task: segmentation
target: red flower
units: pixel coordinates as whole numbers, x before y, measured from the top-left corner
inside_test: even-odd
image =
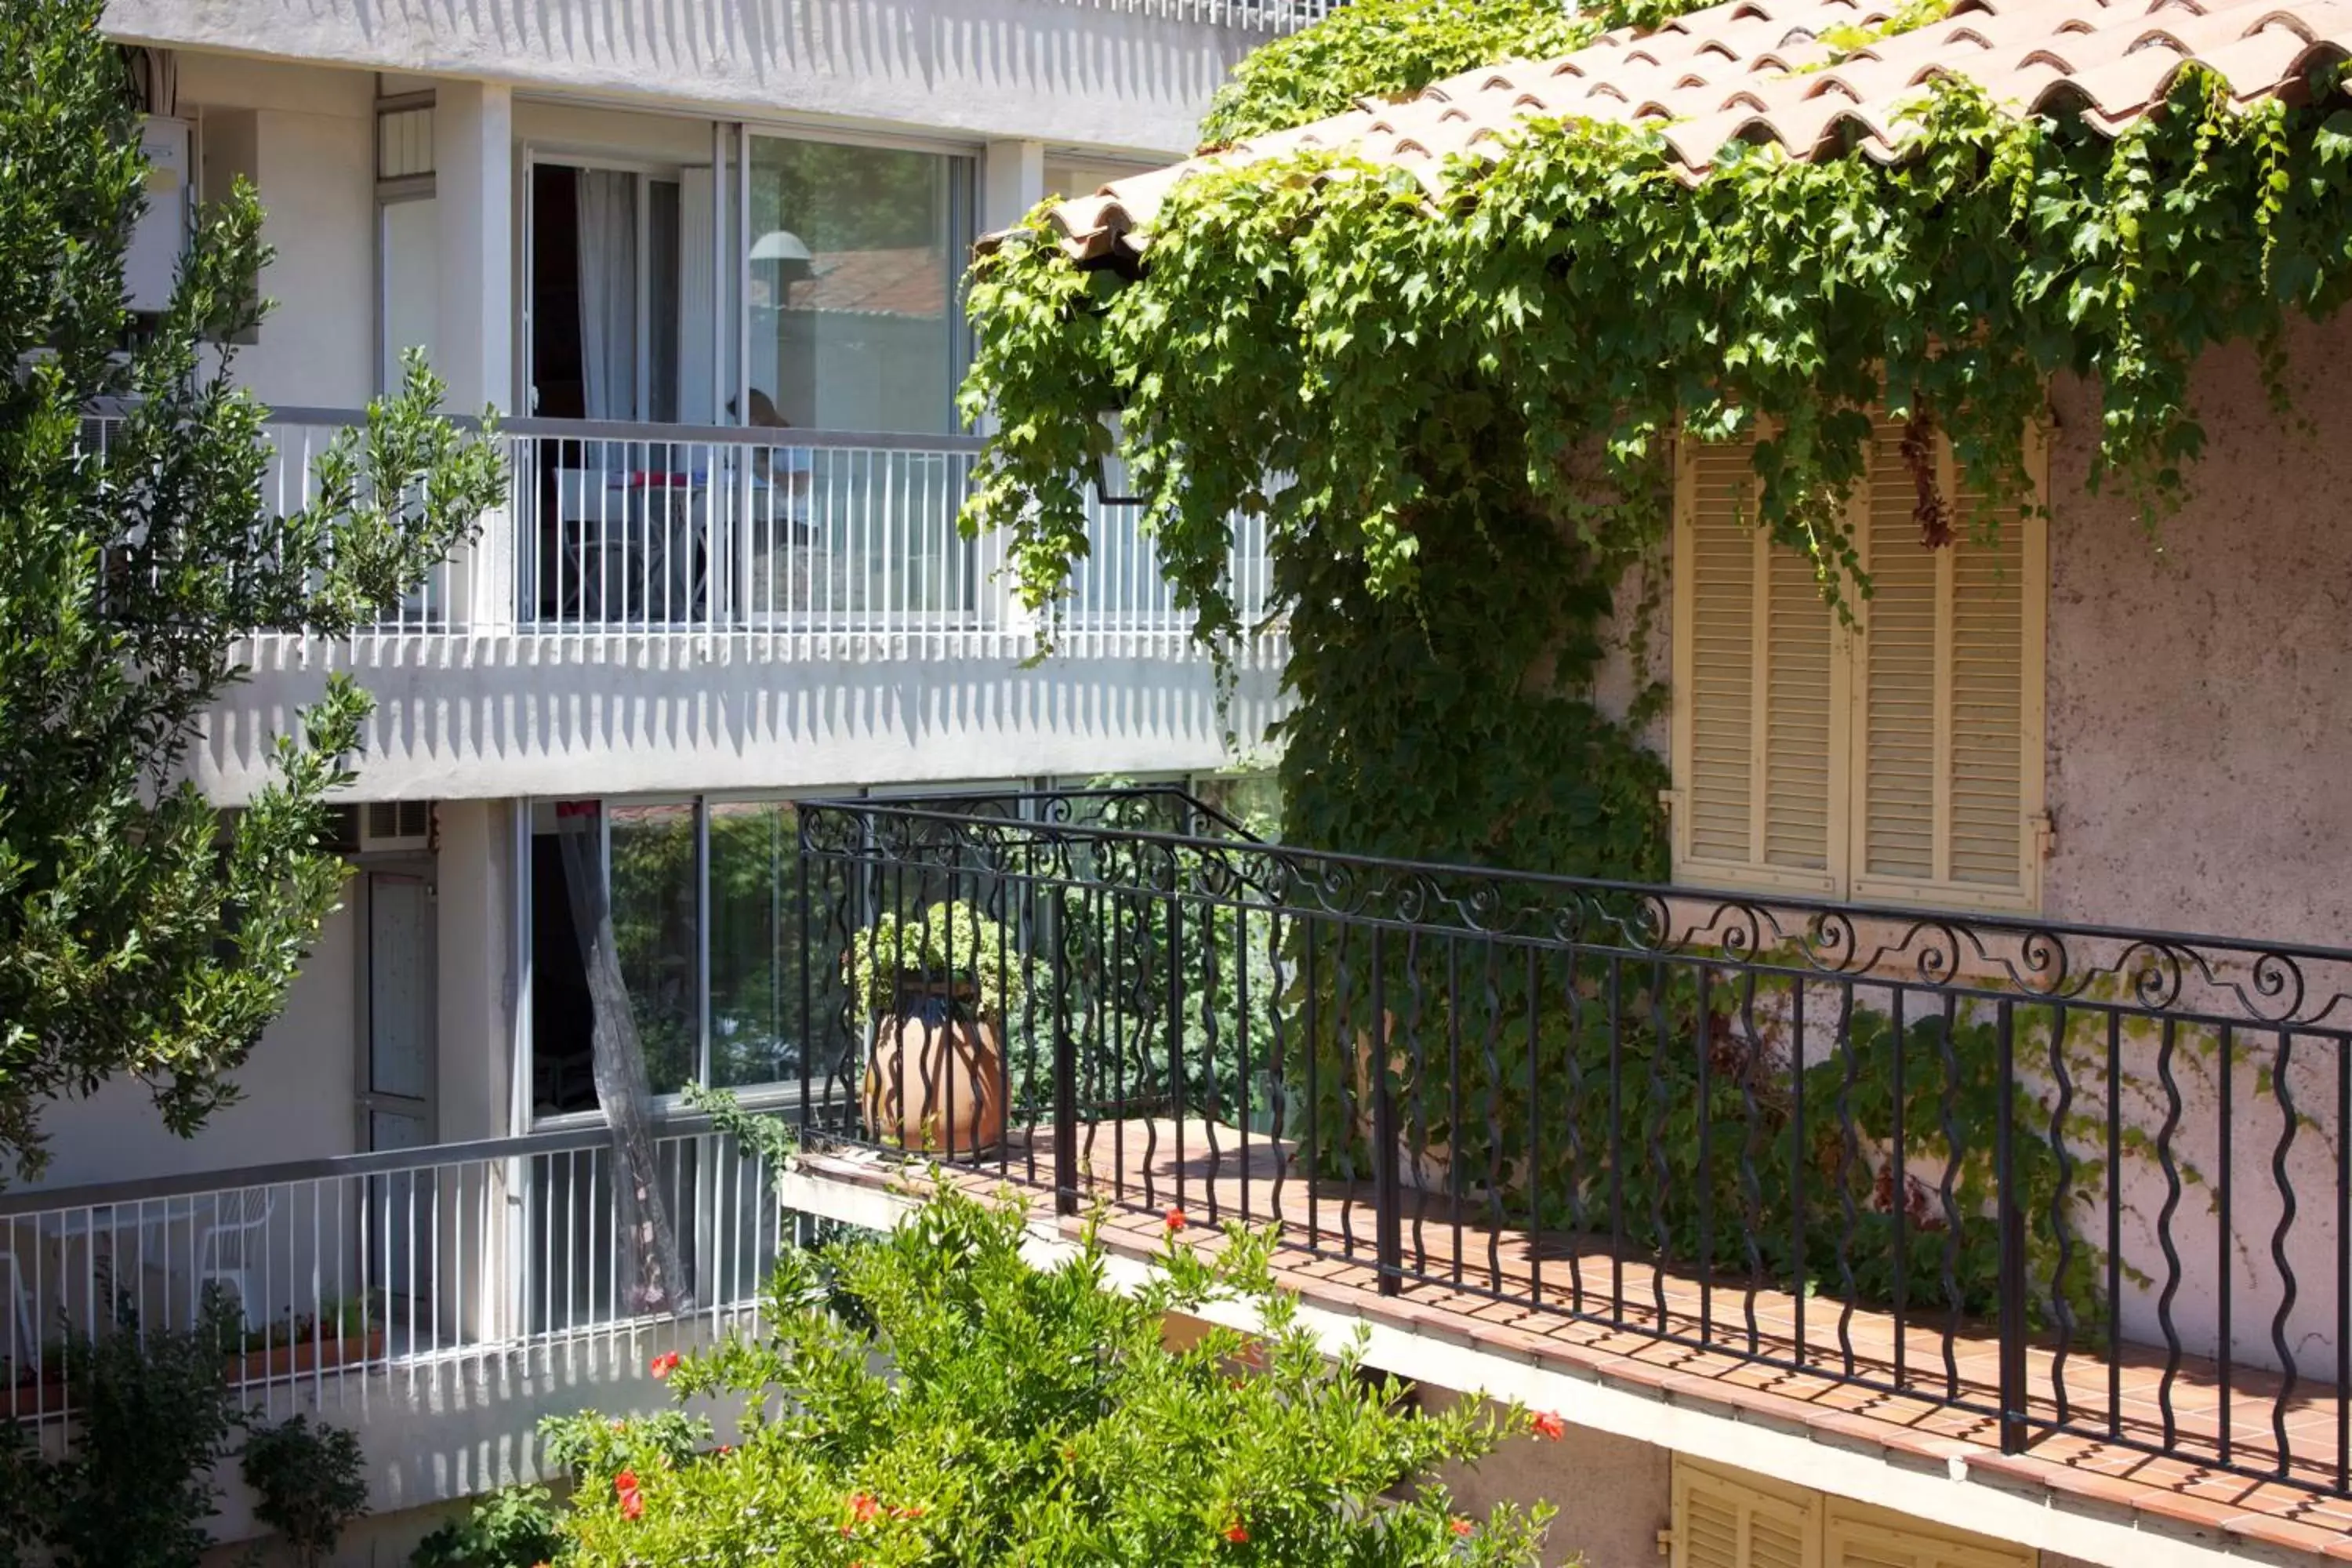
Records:
[[[658,1380],[667,1379],[680,1363],[680,1354],[674,1351],[655,1356],[649,1363],[648,1370],[651,1376]]]
[[[1246,1542],[1250,1539],[1248,1530],[1237,1520],[1229,1524],[1223,1532],[1223,1538],[1230,1542],[1238,1544]]]
[[[645,1504],[641,1492],[631,1490],[621,1495],[619,1506],[624,1518],[633,1521],[639,1519],[644,1511]]]
[[[910,1520],[922,1518],[926,1510],[922,1505],[915,1504],[903,1507],[893,1510],[895,1517]]]
[[[1171,1207],[1166,1213],[1164,1221],[1166,1229],[1171,1233],[1179,1232],[1187,1227],[1188,1220],[1181,1207]]]
[[[614,1484],[616,1493],[624,1495],[636,1491],[639,1485],[638,1479],[633,1471],[624,1470],[616,1474],[614,1479]]]
[[[860,1491],[852,1495],[848,1501],[848,1507],[856,1521],[861,1523],[872,1521],[880,1513],[880,1504],[869,1494]]]
[[[1455,1517],[1449,1520],[1449,1527],[1453,1534],[1458,1537],[1467,1537],[1475,1532],[1475,1525],[1466,1518]]]
[[[719,1456],[724,1456],[730,1454],[733,1451],[732,1445],[719,1445],[713,1452]]]
[[[1534,1435],[1547,1441],[1558,1441],[1564,1437],[1567,1426],[1560,1416],[1555,1413],[1544,1412],[1534,1416],[1531,1425]]]

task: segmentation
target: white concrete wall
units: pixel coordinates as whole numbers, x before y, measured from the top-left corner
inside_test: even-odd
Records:
[[[253,343],[237,350],[238,378],[280,405],[361,407],[376,390],[373,78],[364,71],[268,62],[215,55],[191,55],[182,58],[179,108],[204,127],[205,198],[225,196],[233,172],[252,178],[265,211],[264,237],[277,252],[260,284],[275,306]]]
[[[302,704],[315,700],[329,671],[359,658],[359,679],[377,698],[352,798],[478,799],[523,795],[785,788],[1050,774],[1160,773],[1213,770],[1230,763],[1226,734],[1255,746],[1279,708],[1273,668],[1242,669],[1229,710],[1221,713],[1213,666],[1197,655],[1150,658],[1055,656],[1027,668],[1008,656],[766,662],[751,639],[614,637],[364,639],[356,651],[269,644],[266,662],[214,712],[192,771],[207,794],[226,804],[244,800],[262,780],[270,744]]]
[[[350,1153],[357,1148],[356,1085],[359,956],[357,924],[348,902],[329,919],[289,998],[284,1014],[267,1031],[235,1079],[244,1091],[243,1100],[218,1113],[196,1137],[183,1140],[165,1129],[141,1085],[117,1080],[89,1100],[56,1103],[46,1112],[45,1124],[52,1138],[52,1161],[39,1185],[59,1187]]]
[[[132,41],[322,61],[417,74],[481,78],[529,88],[705,108],[730,118],[839,119],[1160,153],[1188,150],[1210,95],[1241,55],[1270,35],[1235,26],[1182,22],[1062,0],[431,0],[398,7],[361,0],[112,0],[109,28]]]

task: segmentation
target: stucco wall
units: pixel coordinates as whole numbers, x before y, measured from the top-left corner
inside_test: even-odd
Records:
[[[480,78],[528,87],[690,105],[734,117],[845,119],[1147,151],[1187,150],[1210,95],[1234,62],[1268,34],[1231,25],[1184,22],[1063,0],[499,0],[383,5],[374,0],[111,0],[109,28],[136,41],[349,64],[393,71]]]
[[[290,993],[284,1013],[267,1030],[236,1079],[245,1098],[221,1112],[194,1139],[181,1139],[165,1129],[141,1086],[117,1079],[89,1100],[56,1102],[44,1115],[52,1141],[52,1159],[40,1185],[58,1187],[345,1154],[356,1148],[357,924],[348,905],[331,916]]]
[[[2190,470],[2191,499],[2150,538],[2126,498],[2084,490],[2099,426],[2095,389],[2064,379],[2053,390],[2052,572],[2048,651],[2048,783],[2058,842],[2045,870],[2045,912],[2063,918],[2333,944],[2352,929],[2352,535],[2344,526],[2352,481],[2352,407],[2341,396],[2342,367],[2352,346],[2352,313],[2289,336],[2295,414],[2316,424],[2305,432],[2268,406],[2250,349],[2213,353],[2197,368],[2192,395],[2208,448]]]
[[[205,199],[225,196],[232,175],[241,172],[253,181],[264,208],[264,238],[277,253],[260,285],[275,307],[253,342],[237,350],[238,378],[281,405],[361,407],[376,390],[373,79],[367,72],[190,54],[180,62],[179,109],[204,129]]]
[[[1586,1568],[1656,1568],[1661,1562],[1657,1536],[1670,1521],[1672,1453],[1667,1447],[1573,1425],[1557,1443],[1523,1436],[1507,1441],[1474,1467],[1450,1466],[1439,1475],[1464,1511],[1475,1517],[1506,1501],[1525,1509],[1548,1500],[1557,1509],[1542,1559],[1545,1568],[1563,1568],[1580,1560]],[[1418,1392],[1423,1407],[1436,1413],[1454,1408],[1465,1395],[1424,1384]]]

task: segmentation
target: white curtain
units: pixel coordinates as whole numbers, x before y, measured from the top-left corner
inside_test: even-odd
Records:
[[[629,420],[636,417],[637,313],[635,175],[625,172],[584,169],[577,171],[579,284],[584,413],[589,419]]]

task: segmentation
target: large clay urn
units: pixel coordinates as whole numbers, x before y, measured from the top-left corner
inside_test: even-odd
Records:
[[[993,1149],[1003,1136],[1003,1060],[992,1022],[979,1016],[975,994],[967,988],[905,989],[895,1011],[873,1022],[863,1094],[864,1117],[869,1135],[913,1152],[967,1158]]]

